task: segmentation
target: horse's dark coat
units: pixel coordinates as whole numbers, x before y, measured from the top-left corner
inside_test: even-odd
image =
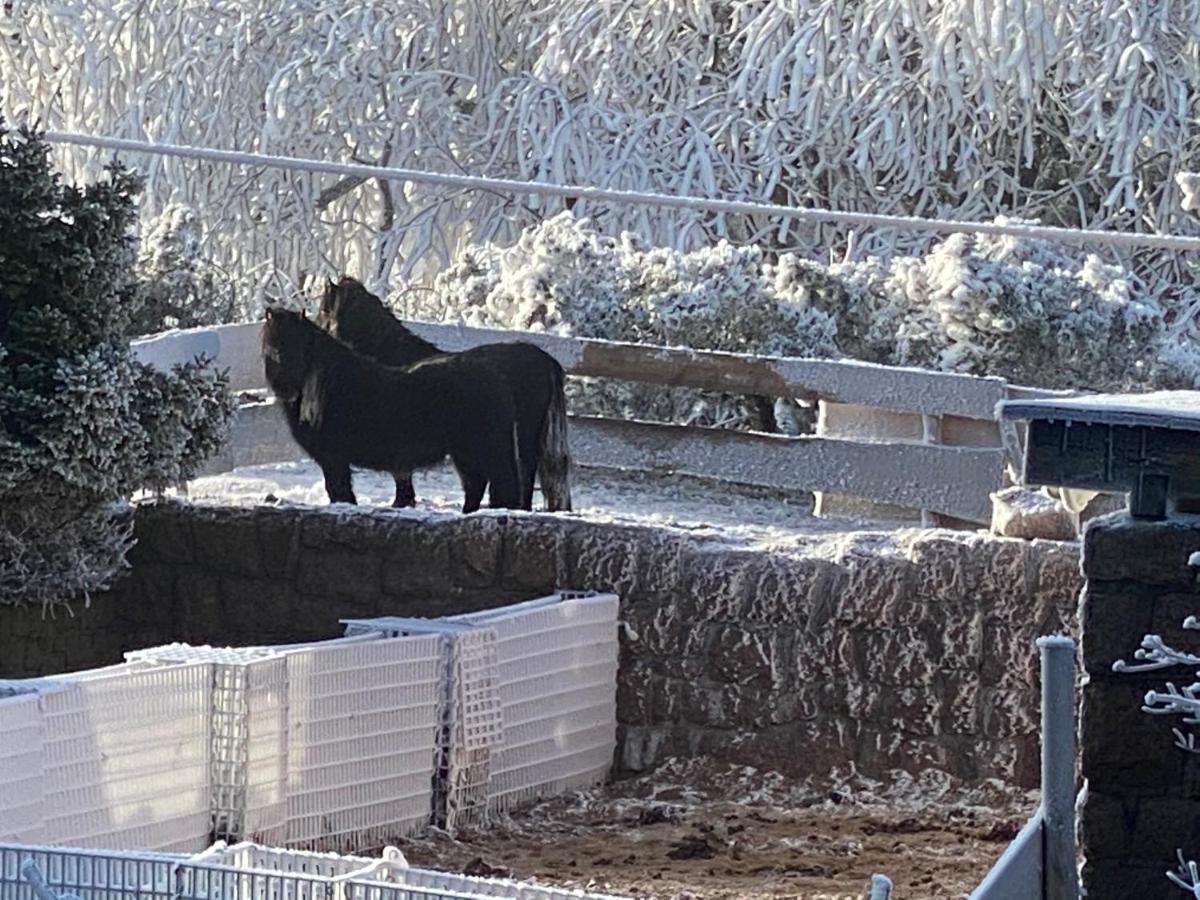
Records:
[[[515,342],[479,346],[467,352],[490,365],[510,390],[516,416],[518,449],[524,480],[522,487],[524,508],[531,508],[535,473],[539,474],[548,510],[569,510],[571,506],[569,483],[570,462],[566,439],[566,412],[563,369],[554,358],[532,344]],[[413,333],[388,310],[384,303],[353,278],[343,277],[337,284],[327,283],[317,319],[320,326],[358,352],[386,365],[402,366],[443,354],[436,346]],[[404,473],[396,475],[396,505],[411,505],[415,500],[410,476]]]
[[[515,420],[511,394],[484,359],[470,353],[440,355],[404,369],[385,366],[358,354],[299,313],[271,309],[263,326],[262,343],[266,378],[284,410],[293,437],[322,469],[330,502],[354,502],[350,466],[404,474],[440,462],[449,454],[458,471],[464,488],[464,513],[478,509],[486,488],[493,507],[521,508],[522,480],[516,451]]]

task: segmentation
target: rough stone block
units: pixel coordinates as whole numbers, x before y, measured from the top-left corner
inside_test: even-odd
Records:
[[[626,626],[623,630],[624,639],[633,658],[658,657],[700,657],[706,652],[709,641],[709,626],[702,622],[695,623],[682,618],[671,604],[658,604],[644,603],[623,606],[622,618]]]
[[[636,603],[645,594],[660,594],[680,589],[680,559],[686,539],[645,527],[609,525],[564,519],[562,540],[566,575],[566,587],[614,592],[630,603]]]
[[[1187,565],[1189,556],[1200,549],[1200,522],[1194,517],[1153,521],[1134,519],[1123,512],[1089,522],[1084,535],[1084,572],[1089,581],[1134,581],[1149,585],[1159,585],[1182,589],[1195,588],[1197,571]]]
[[[129,556],[130,565],[137,566],[144,562],[191,563],[195,560],[191,525],[195,517],[194,508],[172,501],[157,501],[138,504],[135,509],[135,537],[137,542]]]
[[[986,689],[982,694],[980,709],[981,734],[989,740],[1009,740],[1020,736],[1040,734],[1040,722],[1039,695],[1031,689],[1023,691],[1018,690]]]
[[[1080,804],[1079,838],[1081,847],[1090,863],[1115,862],[1140,865],[1159,863],[1159,873],[1172,868],[1176,847],[1190,853],[1200,844],[1200,803],[1172,797],[1150,798],[1106,793],[1089,784]]]
[[[423,528],[419,521],[398,519],[388,531],[385,545],[380,548],[382,557],[382,592],[389,597],[399,599],[425,593],[443,592],[451,583],[451,562],[450,541],[444,531],[434,528]]]
[[[1061,541],[1072,541],[1075,537],[1075,525],[1071,513],[1057,500],[1040,491],[1021,486],[1016,486],[991,494],[992,510],[991,533],[1001,536],[1029,540],[1040,538]]]
[[[259,577],[265,574],[262,549],[257,523],[251,510],[237,510],[227,517],[198,516],[193,520],[191,528],[197,564],[232,574],[253,577]]]
[[[508,518],[502,541],[500,583],[506,589],[524,591],[533,596],[542,596],[552,593],[560,584],[560,571],[565,570],[565,561],[560,559],[558,534],[556,523],[541,516],[513,516]]]
[[[972,559],[971,547],[962,536],[939,532],[933,533],[917,532],[907,545],[907,555],[913,566],[914,594],[924,602],[956,605],[973,600],[978,582],[977,573]]]
[[[1145,796],[1177,795],[1180,791],[1185,754],[1173,747],[1172,726],[1179,724],[1165,717],[1151,716],[1140,709],[1148,686],[1162,684],[1153,678],[1126,676],[1124,681],[1094,681],[1084,686],[1080,714],[1080,731],[1081,773],[1100,792],[1119,790],[1136,791]]]
[[[346,597],[363,596],[378,597],[382,589],[382,572],[383,564],[381,558],[367,549],[352,549],[342,546],[333,545],[319,551],[312,547],[304,552],[299,561],[295,588],[297,593],[313,596]]]
[[[629,725],[647,725],[653,722],[652,712],[654,705],[655,678],[650,667],[646,663],[630,662],[622,665],[622,676],[617,683],[617,717],[619,722]]]
[[[1039,632],[1043,634],[1053,633],[1066,624],[1068,630],[1074,633],[1074,622],[1084,581],[1080,566],[1080,544],[1037,541],[1030,546],[1030,561],[1034,574],[1035,619],[1040,625]]]
[[[261,554],[263,573],[273,579],[289,580],[294,578],[302,551],[301,541],[303,528],[301,519],[294,515],[285,515],[287,511],[264,506],[255,509],[255,517]]]
[[[990,616],[983,622],[982,639],[982,663],[979,675],[980,683],[988,687],[1003,687],[1007,689],[1031,688],[1040,684],[1040,652],[1035,644],[1039,633],[1032,621],[1004,621]]]
[[[1120,658],[1131,662],[1143,636],[1152,629],[1155,603],[1162,588],[1128,582],[1105,583],[1089,582],[1083,592],[1080,608],[1080,637],[1083,668],[1089,675],[1100,678],[1113,678],[1112,664]]]
[[[505,531],[509,523],[507,517],[492,515],[471,515],[439,524],[439,536],[449,544],[449,575],[454,585],[470,589],[478,589],[501,585],[501,557]]]
[[[913,604],[913,567],[889,539],[863,540],[857,541],[837,558],[836,562],[843,575],[836,587],[838,592],[835,618],[840,623],[848,625],[861,625],[867,623],[894,624],[903,619],[912,621],[914,611],[927,609],[927,604]]]
[[[738,685],[750,685],[778,689],[791,682],[789,661],[795,658],[794,646],[798,635],[782,629],[767,629],[728,625],[711,626],[713,637],[708,654],[713,678],[726,683]]]
[[[1086,893],[1087,900],[1169,900],[1177,900],[1184,895],[1165,878],[1165,870],[1175,868],[1176,862],[1173,857],[1167,865],[1143,864],[1139,861],[1126,861],[1118,862],[1085,860],[1081,870],[1081,883]]]

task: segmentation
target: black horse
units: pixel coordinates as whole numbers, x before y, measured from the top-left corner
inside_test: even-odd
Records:
[[[570,468],[563,369],[553,357],[530,343],[514,342],[479,346],[468,351],[491,364],[510,391],[517,419],[518,451],[525,480],[522,487],[524,508],[531,509],[535,474],[539,475],[547,510],[566,511],[571,509],[569,477]],[[386,365],[401,366],[437,356],[444,352],[405,327],[386,306],[357,280],[347,276],[326,285],[317,322],[339,340],[364,355]],[[396,474],[397,504],[404,498],[407,506],[416,501],[409,473]]]
[[[522,479],[516,447],[516,426],[511,394],[484,359],[470,353],[440,355],[404,369],[384,366],[358,354],[299,313],[268,309],[261,339],[267,381],[281,403],[293,438],[321,467],[330,501],[355,503],[350,466],[404,474],[440,462],[449,454],[459,474],[464,488],[464,514],[479,509],[486,488],[493,507],[522,508]]]

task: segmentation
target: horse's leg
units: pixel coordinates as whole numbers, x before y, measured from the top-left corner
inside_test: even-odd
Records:
[[[494,508],[519,509],[529,509],[531,505],[523,505],[526,483],[521,468],[521,462],[518,452],[519,441],[514,423],[510,420],[506,424],[497,428],[494,442],[489,442],[496,454],[485,461],[489,472],[489,505]]]
[[[327,494],[331,503],[343,502],[351,504],[357,503],[352,484],[352,474],[349,466],[345,464],[322,466]]]
[[[330,503],[344,502],[356,505],[356,499],[353,492],[351,471],[349,465],[341,462],[319,462],[323,472],[326,490]]]
[[[392,507],[411,507],[415,506],[416,501],[411,472],[393,472],[396,489],[395,498]]]
[[[521,508],[525,510],[532,510],[535,480],[540,460],[539,446],[540,428],[533,430],[520,430],[518,436],[518,445],[522,479],[521,492],[522,503]]]
[[[484,494],[488,486],[487,478],[470,471],[455,463],[459,473],[464,492],[464,500],[462,512],[465,514],[475,512],[481,507]]]

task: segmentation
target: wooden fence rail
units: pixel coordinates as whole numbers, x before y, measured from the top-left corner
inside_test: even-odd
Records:
[[[573,457],[584,466],[689,474],[739,483],[791,490],[833,491],[883,504],[923,510],[981,524],[990,519],[990,494],[1003,486],[1006,449],[997,438],[995,446],[946,446],[938,443],[942,416],[996,422],[996,405],[1005,398],[1058,394],[1008,386],[1003,380],[837,360],[764,357],[573,338],[554,335],[413,322],[408,327],[445,350],[456,351],[483,344],[519,340],[533,342],[556,358],[569,374],[773,397],[796,397],[828,403],[857,405],[924,417],[924,441],[793,437],[586,417],[572,417],[570,436]],[[141,361],[163,368],[204,354],[229,370],[231,386],[236,391],[263,390],[265,383],[259,349],[260,323],[167,332],[135,341],[132,348]],[[241,406],[229,443],[206,470],[214,473],[242,466],[294,460],[302,456],[272,402],[250,402]]]

